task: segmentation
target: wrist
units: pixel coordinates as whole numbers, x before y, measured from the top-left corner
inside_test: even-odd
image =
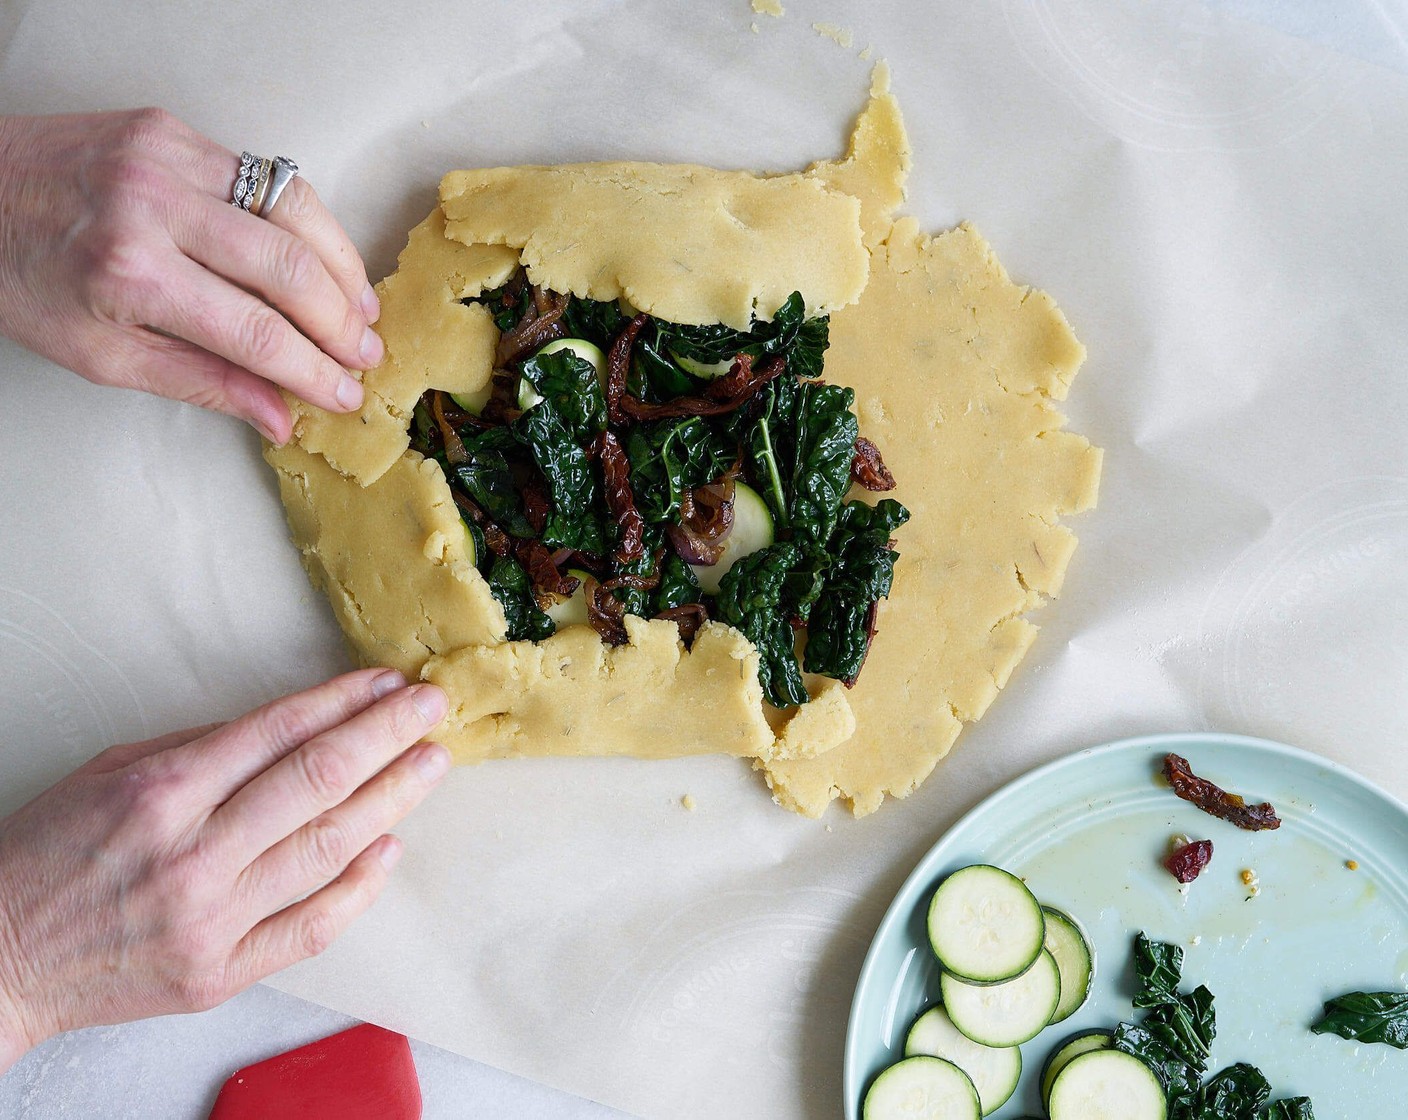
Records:
[[[19,970],[17,943],[8,913],[0,896],[0,1077],[36,1044],[24,1024],[20,1000],[14,978]]]

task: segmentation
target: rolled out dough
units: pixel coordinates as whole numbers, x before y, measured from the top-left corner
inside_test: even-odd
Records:
[[[792,175],[758,176],[687,166],[608,164],[453,172],[441,184],[441,206],[413,231],[395,272],[379,285],[386,358],[365,376],[367,399],[359,413],[339,417],[295,402],[295,441],[267,451],[309,576],[326,592],[358,658],[438,682],[451,694],[451,713],[436,734],[464,762],[523,755],[632,755],[657,758],[715,751],[753,759],[780,804],[813,817],[839,796],[860,816],[922,783],[967,722],[981,717],[1036,635],[1022,615],[1057,594],[1076,539],[1058,520],[1093,505],[1102,457],[1084,438],[1068,433],[1053,401],[1063,399],[1085,352],[1048,296],[1012,283],[986,243],[966,224],[930,239],[908,218],[894,219],[911,159],[902,119],[880,66],[869,103],[857,123],[847,156]],[[812,703],[785,713],[767,708],[757,680],[757,653],[741,634],[721,624],[708,625],[686,651],[672,623],[628,619],[629,643],[609,649],[586,627],[568,627],[543,643],[504,641],[504,615],[469,561],[454,502],[439,467],[407,449],[410,412],[426,388],[471,392],[489,380],[496,332],[483,308],[459,301],[501,283],[521,261],[539,284],[596,298],[616,298],[677,321],[743,324],[801,290],[809,308],[833,314],[825,377],[855,389],[862,432],[880,446],[913,518],[900,532],[893,590],[878,612],[878,635],[856,688],[811,677]]]

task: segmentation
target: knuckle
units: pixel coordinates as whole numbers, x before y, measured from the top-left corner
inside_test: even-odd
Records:
[[[174,997],[179,1006],[188,1011],[203,1011],[210,1010],[222,1003],[233,994],[223,970],[200,969],[175,976],[172,983]]]
[[[290,224],[298,228],[308,228],[316,223],[322,205],[316,193],[307,180],[299,176],[291,180],[280,199],[285,208],[285,217]]]
[[[281,744],[295,744],[304,742],[315,733],[311,715],[302,705],[290,702],[281,702],[266,707],[259,712],[255,721],[255,733],[263,741]]]
[[[269,266],[269,272],[274,286],[280,293],[306,293],[313,289],[321,265],[312,249],[304,242],[292,237],[285,237],[278,241]]]
[[[351,782],[347,762],[333,746],[326,744],[317,744],[300,749],[297,756],[305,785],[319,801],[326,803],[336,803],[341,801],[349,790]]]
[[[335,940],[338,934],[337,924],[333,916],[327,909],[317,908],[309,911],[300,923],[297,932],[298,948],[304,957],[318,956],[329,948]]]
[[[257,365],[276,365],[286,356],[288,348],[288,327],[285,321],[272,310],[264,309],[245,316],[240,321],[240,348]]]
[[[176,131],[176,118],[167,111],[157,106],[148,106],[131,111],[127,116],[120,130],[120,136],[123,146],[140,150],[152,150],[161,146],[162,140]]]
[[[323,879],[331,878],[346,866],[353,854],[353,842],[347,828],[334,817],[323,816],[316,818],[307,825],[303,847],[306,869],[311,875]]]
[[[180,816],[183,797],[181,779],[169,768],[149,765],[132,769],[125,777],[125,792],[129,810],[146,832],[164,837],[174,831]]]

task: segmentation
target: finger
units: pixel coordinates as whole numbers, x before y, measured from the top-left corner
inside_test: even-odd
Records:
[[[188,256],[243,288],[259,293],[329,355],[343,364],[364,370],[378,364],[383,354],[381,339],[370,328],[360,307],[343,292],[312,245],[292,234],[206,196],[195,194],[173,214],[172,234],[177,246]]]
[[[224,724],[218,722],[172,732],[141,742],[115,745],[93,757],[75,772],[94,774],[114,772],[142,759],[177,747],[184,746],[219,729]]]
[[[367,276],[363,262],[349,237],[304,177],[295,177],[264,216],[271,223],[282,228],[313,247],[329,272],[352,303],[359,307],[368,322],[375,322],[379,315],[379,304]]]
[[[349,720],[382,698],[406,686],[405,676],[395,670],[369,669],[343,674],[310,689],[275,700],[227,724],[187,753],[186,762],[193,774],[204,776],[206,794],[213,803],[223,802],[258,775],[309,740]]]
[[[105,346],[102,360],[113,376],[110,382],[190,403],[245,420],[271,442],[282,445],[291,437],[293,423],[286,404],[274,385],[225,359],[180,338],[169,337],[141,327],[117,328]]]
[[[379,314],[379,305],[360,256],[345,231],[323,204],[306,179],[297,175],[262,217],[310,245],[350,302],[359,307],[368,322],[375,322]],[[190,138],[194,145],[190,157],[180,160],[183,173],[205,194],[225,203],[231,199],[241,160],[235,153],[198,134]]]
[[[440,744],[422,743],[403,754],[341,804],[320,815],[266,852],[242,873],[237,888],[253,914],[266,915],[336,876],[356,854],[398,823],[423,800],[450,768],[450,753]]]
[[[336,880],[313,894],[256,924],[232,952],[227,973],[239,990],[301,960],[320,954],[377,898],[403,849],[397,838],[384,835],[356,857]]]
[[[333,412],[349,412],[360,406],[363,397],[360,383],[310,341],[273,308],[186,257],[172,253],[168,266],[167,282],[152,291],[153,305],[142,310],[145,324],[192,343],[292,392],[302,399]]]
[[[266,850],[333,806],[340,804],[373,775],[414,744],[443,718],[447,705],[444,693],[434,685],[420,684],[395,693],[334,728],[313,737],[245,785],[211,816],[212,842],[247,866]]]

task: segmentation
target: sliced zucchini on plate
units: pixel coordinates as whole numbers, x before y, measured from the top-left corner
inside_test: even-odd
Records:
[[[1082,1054],[1098,1050],[1106,1050],[1112,1048],[1112,1035],[1108,1030],[1094,1029],[1077,1033],[1064,1040],[1049,1056],[1042,1070],[1040,1090],[1043,1104],[1048,1104],[1051,1086],[1057,1076],[1070,1061]]]
[[[980,1120],[981,1116],[978,1094],[968,1076],[953,1063],[937,1057],[915,1056],[906,1058],[882,1071],[867,1090],[862,1107],[862,1120]]]
[[[1022,1061],[1020,1050],[1015,1047],[993,1048],[974,1042],[956,1028],[942,1006],[936,1006],[926,1011],[915,1021],[908,1034],[905,1047],[906,1056],[925,1055],[942,1058],[954,1063],[970,1078],[978,1095],[982,1115],[986,1116],[1000,1108],[1014,1093],[1021,1075]]]
[[[1063,1021],[1076,1011],[1086,1000],[1093,977],[1095,960],[1092,945],[1077,922],[1066,913],[1048,905],[1043,905],[1045,924],[1044,947],[1055,959],[1061,978],[1061,999],[1051,1020],[1053,1024]]]
[[[999,984],[972,984],[946,972],[941,976],[940,985],[943,1003],[954,1026],[973,1041],[992,1047],[1016,1046],[1033,1038],[1049,1023],[1060,999],[1060,980],[1058,968],[1051,954],[1042,950],[1034,963],[1019,976]]]
[[[1048,1105],[1050,1120],[1167,1120],[1166,1093],[1154,1072],[1140,1060],[1121,1051],[1110,1049],[1092,1051],[1076,1056],[1061,1070],[1052,1083]]]
[[[986,864],[967,866],[949,875],[935,892],[928,911],[927,927],[931,946],[945,972],[973,984],[990,984],[1009,980],[1024,973],[1042,953],[1046,926],[1042,907],[1022,881],[1007,871]]]

